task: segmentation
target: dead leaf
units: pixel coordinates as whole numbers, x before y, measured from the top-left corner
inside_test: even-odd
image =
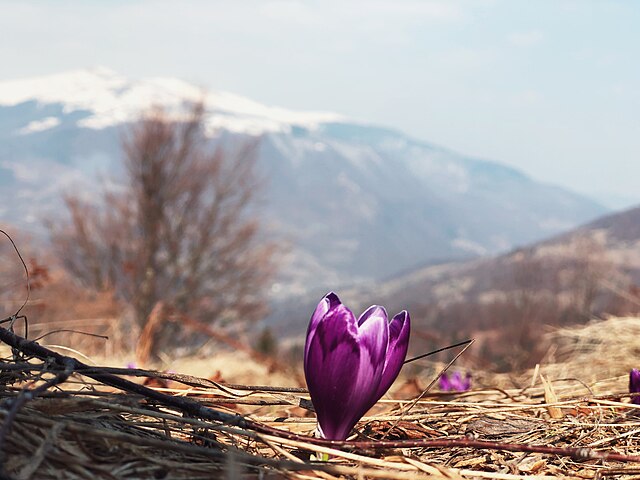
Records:
[[[540,374],[540,378],[544,386],[545,395],[544,393],[545,403],[550,404],[557,403],[558,400],[554,390],[552,384],[548,382],[542,374]],[[547,408],[549,414],[552,419],[558,419],[563,418],[564,415],[561,409],[555,406],[548,405]]]
[[[545,423],[541,420],[533,419],[501,418],[494,418],[488,416],[471,421],[466,428],[467,433],[474,433],[483,436],[500,436],[525,433],[531,431]]]
[[[535,474],[542,470],[547,464],[546,460],[540,459],[530,458],[529,460],[517,465],[518,470],[523,473],[531,474]]]

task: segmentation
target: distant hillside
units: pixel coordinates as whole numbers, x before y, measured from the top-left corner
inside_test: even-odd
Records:
[[[564,234],[497,256],[461,262],[452,262],[424,267],[380,283],[371,289],[356,289],[349,292],[359,302],[363,304],[376,298],[378,302],[390,305],[391,309],[406,306],[416,306],[428,304],[445,305],[457,302],[488,301],[498,296],[524,288],[540,288],[564,290],[570,286],[562,283],[546,283],[545,277],[557,275],[559,269],[567,271],[581,263],[602,264],[610,272],[602,282],[629,286],[640,282],[640,207],[606,216]],[[532,280],[528,282],[526,277],[539,277],[538,285],[534,285]]]
[[[589,198],[533,180],[518,171],[492,162],[470,158],[410,137],[396,131],[347,119],[339,114],[320,112],[297,112],[271,107],[225,92],[208,92],[175,78],[130,79],[107,69],[92,69],[0,83],[0,182],[5,197],[0,212],[4,220],[37,231],[43,219],[55,220],[60,213],[60,193],[73,190],[89,197],[97,195],[97,177],[117,177],[120,136],[145,108],[159,103],[178,116],[187,101],[207,100],[207,131],[213,140],[237,143],[258,139],[258,164],[267,182],[261,198],[261,212],[273,235],[289,243],[292,247],[283,262],[281,281],[273,287],[274,297],[287,298],[360,282],[376,280],[447,258],[465,258],[501,252],[566,230],[605,212],[604,208]]]
[[[385,305],[391,313],[405,308],[410,311],[415,329],[436,342],[423,347],[435,346],[464,337],[475,337],[483,340],[486,348],[518,350],[530,360],[541,354],[535,340],[544,330],[544,325],[560,325],[581,323],[594,316],[637,314],[640,310],[640,207],[603,217],[564,234],[497,256],[461,262],[452,262],[428,266],[374,285],[342,292],[342,298],[358,311],[373,303]]]

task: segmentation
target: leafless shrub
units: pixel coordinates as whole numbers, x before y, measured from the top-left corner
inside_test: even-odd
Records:
[[[265,313],[264,289],[273,271],[273,245],[260,239],[260,226],[253,209],[260,182],[255,169],[254,144],[233,150],[212,146],[202,134],[204,105],[193,105],[188,119],[181,121],[171,120],[162,109],[153,108],[124,136],[123,147],[126,181],[123,189],[105,189],[100,205],[91,205],[74,194],[64,197],[70,218],[67,223],[50,227],[52,242],[66,269],[83,282],[97,290],[113,289],[116,296],[131,306],[138,330],[143,329],[155,304],[162,301],[206,323],[245,322],[257,319]],[[177,331],[169,337],[175,342]]]

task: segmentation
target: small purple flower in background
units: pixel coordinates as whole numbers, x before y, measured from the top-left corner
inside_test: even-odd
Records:
[[[317,415],[319,431],[323,438],[335,440],[346,439],[351,430],[362,416],[385,394],[400,372],[407,352],[410,330],[410,317],[406,311],[402,311],[389,322],[384,307],[372,305],[357,320],[351,311],[343,305],[337,295],[331,291],[322,299],[313,313],[307,333],[304,356],[304,371],[311,399]]]
[[[636,369],[631,369],[629,377],[629,393],[636,393],[640,394],[640,370]],[[635,404],[640,405],[640,395],[631,398],[631,403]]]
[[[461,372],[457,371],[450,376],[445,372],[439,379],[439,387],[441,391],[449,392],[450,391],[456,391],[461,392],[469,390],[471,387],[471,375],[469,371],[463,379]]]

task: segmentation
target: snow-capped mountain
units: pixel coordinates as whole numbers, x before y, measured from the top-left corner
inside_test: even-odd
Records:
[[[107,68],[98,67],[93,69],[72,71],[67,73],[4,82],[0,82],[0,106],[10,107],[34,101],[41,106],[57,104],[62,106],[62,113],[87,112],[86,116],[76,122],[78,127],[100,130],[136,120],[141,112],[153,105],[159,105],[178,113],[186,102],[195,102],[203,99],[212,107],[208,120],[208,126],[213,130],[217,128],[244,133],[257,134],[269,131],[288,131],[294,125],[311,127],[321,122],[340,121],[341,115],[323,112],[296,112],[276,107],[269,107],[240,96],[224,92],[209,92],[181,80],[172,78],[152,78],[141,81],[133,81]],[[55,115],[34,120],[20,130],[22,134],[42,131],[58,126],[60,120]]]
[[[8,221],[25,225],[39,225],[43,217],[54,217],[60,212],[59,193],[80,188],[90,195],[97,176],[117,170],[120,136],[125,125],[136,120],[142,110],[159,104],[179,116],[186,101],[204,99],[208,107],[207,124],[209,135],[240,142],[247,136],[259,138],[259,165],[268,181],[264,213],[272,229],[293,245],[285,277],[286,290],[332,287],[359,279],[377,279],[420,264],[439,260],[501,251],[560,232],[602,214],[606,210],[588,198],[554,187],[536,182],[517,171],[491,162],[474,159],[408,137],[400,132],[351,120],[337,114],[322,112],[297,112],[266,106],[230,93],[207,92],[182,80],[161,78],[132,80],[102,67],[0,83],[0,185],[6,195],[0,213]]]

